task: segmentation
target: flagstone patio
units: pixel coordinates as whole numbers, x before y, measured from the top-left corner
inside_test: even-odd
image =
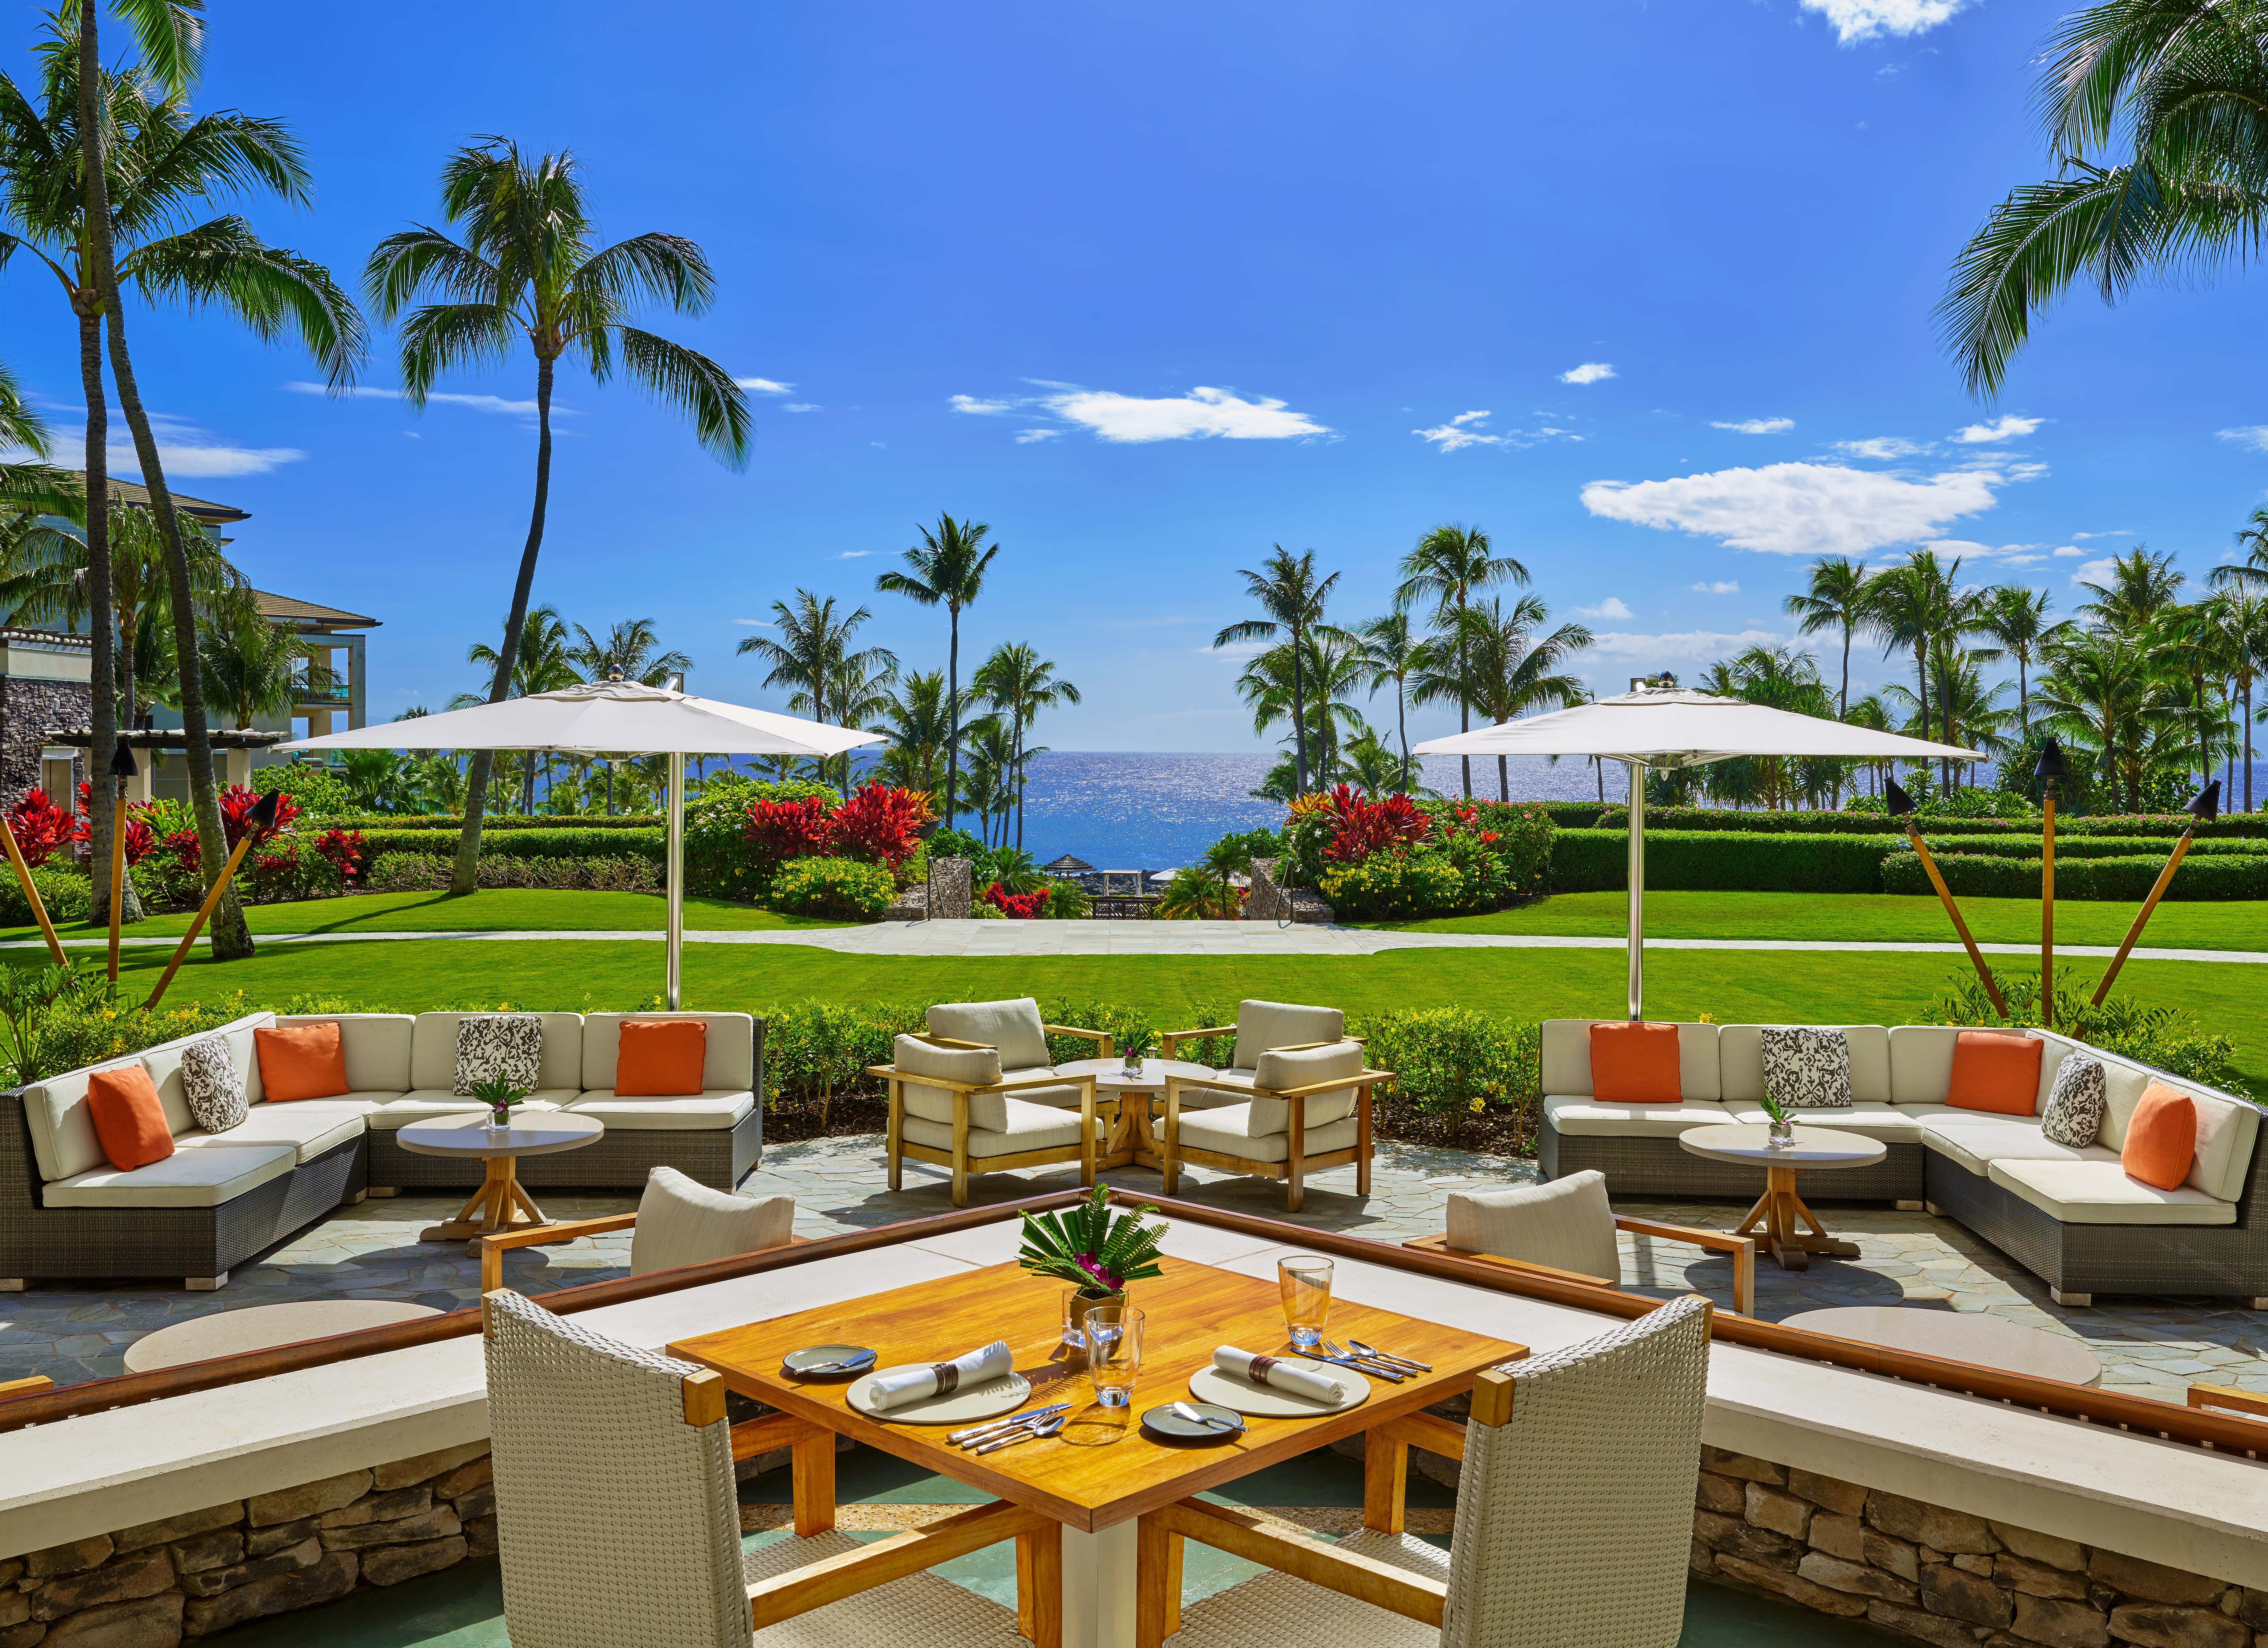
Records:
[[[2123,1298],[2085,1311],[2053,1306],[2037,1279],[1948,1220],[1872,1205],[1821,1203],[1832,1228],[1861,1247],[1857,1261],[1818,1260],[1803,1274],[1758,1265],[1757,1313],[1769,1321],[1828,1306],[1905,1304],[1915,1307],[1985,1312],[2083,1340],[2105,1365],[2103,1388],[2178,1401],[2192,1379],[2268,1392],[2268,1320],[2214,1301]],[[477,1299],[478,1265],[461,1245],[419,1242],[419,1231],[453,1214],[460,1197],[452,1195],[373,1199],[344,1210],[235,1273],[218,1293],[186,1293],[175,1284],[45,1287],[0,1298],[0,1379],[41,1372],[64,1385],[122,1372],[124,1349],[143,1335],[191,1316],[284,1300],[336,1296],[412,1300],[450,1310]],[[1285,1215],[1278,1185],[1197,1168],[1185,1171],[1182,1196],[1195,1202],[1391,1243],[1442,1229],[1447,1194],[1531,1179],[1532,1161],[1386,1141],[1379,1145],[1370,1199],[1355,1198],[1351,1168],[1315,1176],[1303,1213]],[[744,1191],[795,1196],[798,1234],[821,1237],[948,1211],[942,1174],[909,1163],[906,1190],[887,1191],[881,1138],[860,1135],[770,1145]],[[529,1295],[623,1273],[631,1239],[627,1232],[561,1247],[522,1249],[506,1258],[507,1282]],[[1624,1285],[1661,1296],[1697,1289],[1729,1303],[1729,1262],[1677,1244],[1624,1236]],[[988,1176],[972,1180],[972,1202],[998,1202],[1076,1184],[1071,1170]],[[1732,1203],[1631,1203],[1618,1211],[1674,1222],[1727,1227],[1744,1210]],[[585,1218],[633,1209],[632,1195],[549,1193],[541,1199],[553,1218]],[[1105,1175],[1131,1190],[1157,1189],[1156,1173],[1130,1166]]]

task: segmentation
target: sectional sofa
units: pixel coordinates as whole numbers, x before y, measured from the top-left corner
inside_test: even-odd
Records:
[[[1797,1121],[1881,1140],[1887,1155],[1875,1166],[1806,1176],[1807,1200],[1880,1200],[1950,1216],[2043,1278],[2058,1304],[2088,1306],[2095,1293],[2234,1296],[2253,1309],[2268,1308],[2268,1151],[2259,1151],[2260,1107],[2249,1101],[2044,1031],[2029,1031],[2044,1043],[2033,1115],[2021,1117],[1947,1105],[1957,1028],[1940,1026],[1846,1026],[1853,1104],[1845,1108],[1796,1111]],[[1538,1144],[1539,1172],[1547,1180],[1595,1168],[1616,1196],[1756,1198],[1764,1191],[1763,1170],[1708,1161],[1681,1150],[1677,1137],[1692,1126],[1764,1121],[1762,1025],[1678,1024],[1682,1100],[1675,1104],[1608,1104],[1592,1097],[1588,1019],[1556,1019],[1542,1026],[1543,1122]],[[2126,1122],[2153,1080],[2190,1095],[2198,1108],[2198,1138],[2188,1180],[2170,1191],[2128,1178],[2119,1162]],[[2074,1149],[2043,1137],[2038,1122],[2063,1059],[2081,1049],[2104,1065],[2109,1111],[2095,1144]]]
[[[223,1039],[245,1079],[249,1114],[239,1126],[217,1135],[197,1129],[181,1091],[181,1050],[202,1035],[156,1046],[136,1056],[155,1085],[176,1145],[172,1157],[128,1173],[111,1167],[97,1140],[85,1100],[92,1070],[136,1062],[119,1059],[0,1094],[0,1291],[18,1291],[31,1279],[180,1276],[192,1290],[223,1286],[230,1269],[344,1204],[409,1188],[468,1188],[482,1181],[478,1159],[423,1156],[402,1148],[394,1135],[405,1123],[481,1109],[453,1091],[459,1013],[298,1017],[257,1013],[204,1034]],[[638,1188],[654,1166],[672,1166],[705,1184],[730,1189],[756,1165],[761,1149],[762,1021],[742,1013],[544,1014],[541,1084],[523,1108],[590,1116],[606,1124],[601,1138],[576,1150],[522,1159],[519,1176],[528,1185]],[[618,1028],[626,1019],[702,1019],[708,1026],[702,1094],[681,1098],[618,1097],[613,1090]],[[253,1032],[263,1027],[330,1021],[339,1023],[350,1093],[342,1097],[271,1103],[264,1099]]]

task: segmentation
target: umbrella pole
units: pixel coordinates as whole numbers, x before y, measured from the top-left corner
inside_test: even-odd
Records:
[[[668,755],[668,838],[666,870],[667,910],[666,1003],[667,1010],[679,1011],[681,1005],[681,973],[684,804],[684,755],[674,751]]]
[[[1643,938],[1645,871],[1645,764],[1634,760],[1628,762],[1630,783],[1627,874],[1628,883],[1627,949],[1628,970],[1628,1015],[1632,1023],[1642,1020],[1644,986]]]

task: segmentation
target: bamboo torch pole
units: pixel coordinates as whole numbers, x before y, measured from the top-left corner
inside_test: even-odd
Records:
[[[2068,774],[2067,761],[2056,738],[2044,739],[2036,773],[2043,786],[2043,839],[2042,929],[2039,993],[2042,1027],[2052,1030],[2055,1025],[2054,964],[2055,838],[2057,782]]]
[[[125,842],[129,821],[126,812],[127,781],[137,774],[138,769],[129,745],[122,738],[115,744],[109,769],[109,781],[114,788],[112,861],[110,870],[107,978],[114,990],[119,974]]]
[[[194,945],[206,922],[252,846],[268,834],[275,825],[281,792],[271,791],[261,798],[249,816],[247,829],[234,848],[145,1004],[145,1011],[155,1008]]]
[[[63,964],[66,958],[50,918],[12,829],[4,820],[0,820],[0,844],[4,844],[8,857],[29,906],[34,916],[55,961],[59,965]]]
[[[1891,814],[1904,820],[1910,844],[1916,853],[1960,938],[1993,1006],[2004,1019],[2009,1016],[2001,992],[1913,818],[1914,804],[1910,795],[1892,779],[1887,783],[1887,803]]]
[[[2100,1006],[2190,849],[2197,824],[2212,820],[2218,816],[2220,781],[2213,779],[2188,807],[2192,821],[2184,829],[2097,988],[2092,1003]]]

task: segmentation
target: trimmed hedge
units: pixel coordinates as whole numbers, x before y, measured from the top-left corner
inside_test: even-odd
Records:
[[[494,813],[483,815],[483,837],[493,831],[535,828],[660,828],[666,824],[661,814],[571,815],[519,815]],[[446,829],[453,835],[460,832],[463,820],[460,815],[416,815],[357,813],[347,816],[344,821],[394,829]]]
[[[2066,835],[2058,822],[2057,845],[2058,864],[2075,859],[2154,856],[2161,862],[2173,850],[2174,841],[2164,837]],[[2026,836],[1977,836],[1925,831],[1925,839],[1933,854],[2038,859],[2043,856],[2042,836],[2036,831]],[[2206,856],[2259,856],[2264,849],[2255,840],[2199,839],[2191,841],[2189,861]]]
[[[1655,890],[1741,890],[1826,893],[1874,893],[1881,891],[1881,864],[1900,839],[1846,835],[1765,835],[1732,831],[1684,831],[1647,835],[1646,884]],[[1557,893],[1626,889],[1628,835],[1626,830],[1558,830],[1553,839],[1552,887]]]
[[[1719,833],[1904,835],[1904,825],[1884,814],[1819,811],[1770,813],[1692,807],[1648,806],[1646,818],[1649,840],[1658,832],[1711,831]],[[2155,839],[2176,836],[2192,822],[2186,813],[2135,815],[2058,815],[2058,837],[2083,835]],[[2036,839],[2042,831],[2039,820],[1923,819],[1924,835],[1933,842],[1940,833],[1949,836],[2028,835]],[[2198,838],[2268,839],[2268,813],[2228,815],[2197,828]],[[1627,806],[1616,806],[1602,810],[1593,807],[1593,828],[1627,830]]]
[[[659,864],[666,858],[666,833],[658,828],[599,828],[580,826],[483,829],[481,840],[481,856],[554,858],[641,857]],[[453,859],[460,836],[457,828],[364,828],[366,862],[383,853],[438,854]]]
[[[61,924],[86,921],[92,910],[92,885],[89,876],[82,872],[44,864],[31,867],[31,877],[52,922]],[[35,918],[15,876],[0,876],[0,920],[12,926],[30,925]]]
[[[2165,864],[2164,854],[2066,858],[2059,840],[2057,874],[2058,899],[2139,903],[2154,884]],[[2167,901],[2268,900],[2268,854],[2203,854],[2192,850],[2165,894]],[[1933,853],[1949,889],[1956,896],[2039,899],[2043,859]],[[1929,894],[1933,892],[1918,856],[1907,850],[1889,855],[1881,866],[1882,890],[1895,894]]]

